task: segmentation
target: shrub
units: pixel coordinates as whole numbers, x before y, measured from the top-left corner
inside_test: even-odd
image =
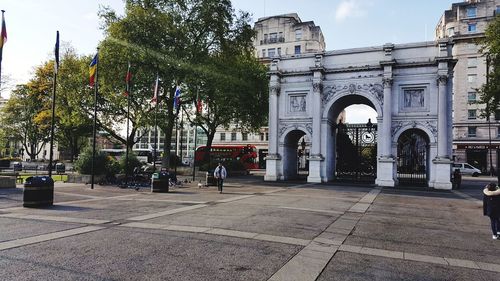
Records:
[[[136,154],[131,152],[129,152],[128,162],[128,173],[129,175],[133,173],[133,172],[136,167],[140,168],[142,165],[142,164],[138,159]],[[119,160],[120,171],[123,171],[125,174],[127,171],[125,171],[126,167],[126,157],[124,156]]]
[[[102,175],[104,174],[109,175],[114,174],[119,171],[119,166],[116,161],[114,161],[104,153],[100,151],[96,151],[94,166],[94,174],[98,175]],[[92,174],[92,147],[86,147],[75,162],[74,166],[75,170],[82,174]],[[118,166],[118,170],[116,169]]]

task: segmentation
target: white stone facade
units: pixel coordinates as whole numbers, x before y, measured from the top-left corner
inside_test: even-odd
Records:
[[[497,169],[498,150],[500,146],[500,112],[491,115],[489,125],[487,119],[482,115],[485,105],[478,102],[481,95],[476,90],[486,83],[486,56],[480,52],[481,46],[477,44],[484,36],[484,32],[489,22],[500,13],[500,0],[485,0],[477,1],[469,0],[452,4],[451,8],[445,11],[438,23],[436,29],[436,39],[450,38],[454,41],[453,56],[457,61],[454,69],[453,92],[453,157],[456,162],[467,162],[474,165],[485,173],[489,173],[490,167]]]
[[[397,146],[399,137],[407,130],[417,129],[428,138],[426,172],[427,185],[436,189],[451,189],[450,177],[451,135],[451,104],[452,74],[454,62],[451,57],[452,46],[446,39],[444,41],[396,45],[388,44],[383,46],[335,51],[275,59],[270,66],[269,129],[269,154],[267,160],[265,180],[272,181],[292,179],[297,175],[297,142],[304,135],[310,140],[309,169],[307,182],[327,182],[335,179],[336,151],[335,125],[338,117],[344,108],[352,104],[365,104],[371,107],[378,113],[377,168],[376,184],[383,186],[395,186],[399,184],[396,176]]]

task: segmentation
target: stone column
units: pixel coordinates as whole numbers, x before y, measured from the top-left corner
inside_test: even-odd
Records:
[[[277,66],[280,61],[276,59],[272,63],[270,69],[269,102],[269,138],[268,155],[266,158],[266,173],[264,177],[264,181],[277,181],[280,176],[281,157],[278,151],[278,146],[279,142],[278,135],[279,106],[279,98],[281,89],[280,78],[280,74]]]
[[[311,98],[312,104],[311,110],[312,116],[312,128],[311,153],[308,159],[309,161],[309,175],[307,181],[310,182],[322,182],[321,173],[321,165],[324,159],[321,153],[321,127],[322,113],[321,108],[322,92],[323,68],[321,67],[321,62],[322,56],[317,56],[316,60],[320,62],[314,69],[313,78],[313,86],[312,100]]]
[[[447,141],[448,143],[448,120],[447,107],[448,109],[447,100],[447,89],[448,75],[439,75],[437,80],[438,88],[438,146],[438,150],[437,159],[449,159]]]
[[[392,67],[388,66],[384,68],[389,68],[388,71],[384,71],[386,77],[382,79],[384,88],[383,93],[383,106],[382,127],[380,132],[378,132],[378,138],[381,144],[381,153],[378,159],[377,175],[376,184],[380,186],[387,186],[392,187],[395,185],[394,176],[393,178],[395,162],[392,152],[392,134],[391,130],[392,126],[392,88],[393,84],[392,71]]]
[[[450,160],[448,144],[448,107],[447,100],[448,91],[447,87],[448,81],[448,76],[444,74],[440,74],[437,79],[438,89],[438,123],[437,146],[437,155],[435,159],[432,160],[435,167],[435,180],[433,184],[435,189],[451,189],[452,187],[450,180],[451,166],[452,161]]]

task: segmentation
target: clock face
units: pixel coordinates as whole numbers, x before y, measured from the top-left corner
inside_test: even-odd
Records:
[[[367,143],[371,143],[374,142],[374,135],[372,133],[368,132],[363,132],[362,134],[362,138],[363,142]]]

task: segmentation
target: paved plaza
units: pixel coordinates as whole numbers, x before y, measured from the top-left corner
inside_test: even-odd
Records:
[[[228,179],[223,194],[218,193],[216,187],[200,188],[194,183],[172,189],[170,193],[151,193],[147,188],[138,191],[110,186],[97,186],[92,190],[86,185],[56,183],[53,207],[40,209],[22,208],[22,185],[15,189],[0,189],[0,280],[364,280],[500,280],[500,241],[491,240],[489,220],[482,215],[481,189],[489,179],[465,179],[463,188],[458,191],[433,191],[333,184],[309,184],[302,182],[264,182],[259,175]]]

